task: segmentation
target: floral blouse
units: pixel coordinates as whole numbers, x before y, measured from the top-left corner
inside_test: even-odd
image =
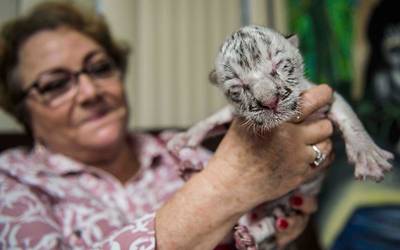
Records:
[[[155,211],[183,185],[183,181],[176,175],[176,160],[166,151],[165,142],[161,138],[146,134],[133,134],[131,138],[132,146],[139,155],[140,171],[131,179],[127,183],[123,184],[106,171],[79,163],[62,155],[49,152],[42,147],[36,146],[30,151],[19,148],[5,151],[0,156],[0,249],[135,249],[146,250],[155,249],[155,238],[154,223]],[[204,150],[195,156],[201,161],[207,161],[210,154]]]

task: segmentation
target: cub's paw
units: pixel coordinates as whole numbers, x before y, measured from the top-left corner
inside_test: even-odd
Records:
[[[253,237],[249,231],[248,227],[244,225],[237,225],[234,230],[234,235],[235,245],[238,250],[257,250],[257,246],[255,241]]]
[[[168,142],[167,145],[167,149],[172,153],[177,156],[179,156],[182,149],[188,147],[189,135],[186,133],[188,132],[180,132],[172,137]]]
[[[187,131],[178,133],[169,140],[167,144],[167,148],[168,150],[176,155],[179,155],[180,151],[185,148],[194,148],[198,147],[205,138],[207,135],[211,130],[212,129],[205,125],[208,125],[200,123],[199,125],[193,127]]]
[[[178,172],[179,176],[186,181],[190,179],[192,175],[193,175],[203,170],[204,166],[202,162],[191,160],[193,159],[185,159],[181,161],[178,167]]]
[[[355,164],[355,177],[360,180],[372,179],[377,182],[382,181],[384,177],[384,173],[392,169],[392,165],[389,161],[394,158],[393,154],[380,148],[371,141],[370,142],[348,145],[346,145],[346,149],[348,157],[350,162]]]

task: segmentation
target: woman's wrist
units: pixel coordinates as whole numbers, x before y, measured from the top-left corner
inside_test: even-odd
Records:
[[[204,172],[204,176],[216,192],[218,192],[225,204],[230,207],[233,211],[225,211],[231,214],[243,214],[264,201],[261,197],[254,189],[255,183],[251,183],[246,173],[243,173],[236,164],[239,165],[237,156],[233,155],[229,156],[231,159],[226,159],[229,157],[220,157],[216,154],[209,162],[206,169]]]
[[[212,166],[211,168],[207,167],[201,172],[195,175],[186,183],[184,187],[180,190],[161,208],[156,212],[156,229],[157,249],[197,249],[201,250],[206,249],[211,249],[221,242],[228,233],[230,233],[233,227],[241,216],[246,212],[240,202],[227,187],[223,180],[216,177],[214,173],[208,170],[218,166]]]

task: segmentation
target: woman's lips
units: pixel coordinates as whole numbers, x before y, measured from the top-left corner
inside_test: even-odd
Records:
[[[99,110],[93,113],[83,120],[80,124],[81,127],[85,129],[97,129],[110,123],[112,123],[116,121],[121,119],[125,116],[126,112],[125,113],[126,110],[122,107],[118,108],[110,108]]]
[[[79,123],[79,125],[81,125],[89,123],[94,122],[103,118],[112,110],[108,108],[102,108],[104,109],[99,109],[95,111],[90,114]]]
[[[90,115],[86,120],[85,118],[86,122],[88,122],[93,121],[101,118],[105,116],[109,111],[106,109],[102,110],[96,112],[92,115]]]

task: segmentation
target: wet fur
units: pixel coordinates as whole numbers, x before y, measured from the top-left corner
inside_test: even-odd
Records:
[[[234,109],[236,115],[244,117],[248,122],[249,126],[262,131],[268,130],[300,114],[298,110],[300,100],[299,95],[306,87],[303,83],[305,82],[303,71],[303,61],[297,46],[297,37],[292,37],[288,39],[272,30],[256,26],[249,26],[241,29],[225,40],[224,44],[221,47],[216,59],[215,68],[210,77],[221,89]],[[277,96],[279,100],[278,106],[276,111],[267,108],[261,103]]]

